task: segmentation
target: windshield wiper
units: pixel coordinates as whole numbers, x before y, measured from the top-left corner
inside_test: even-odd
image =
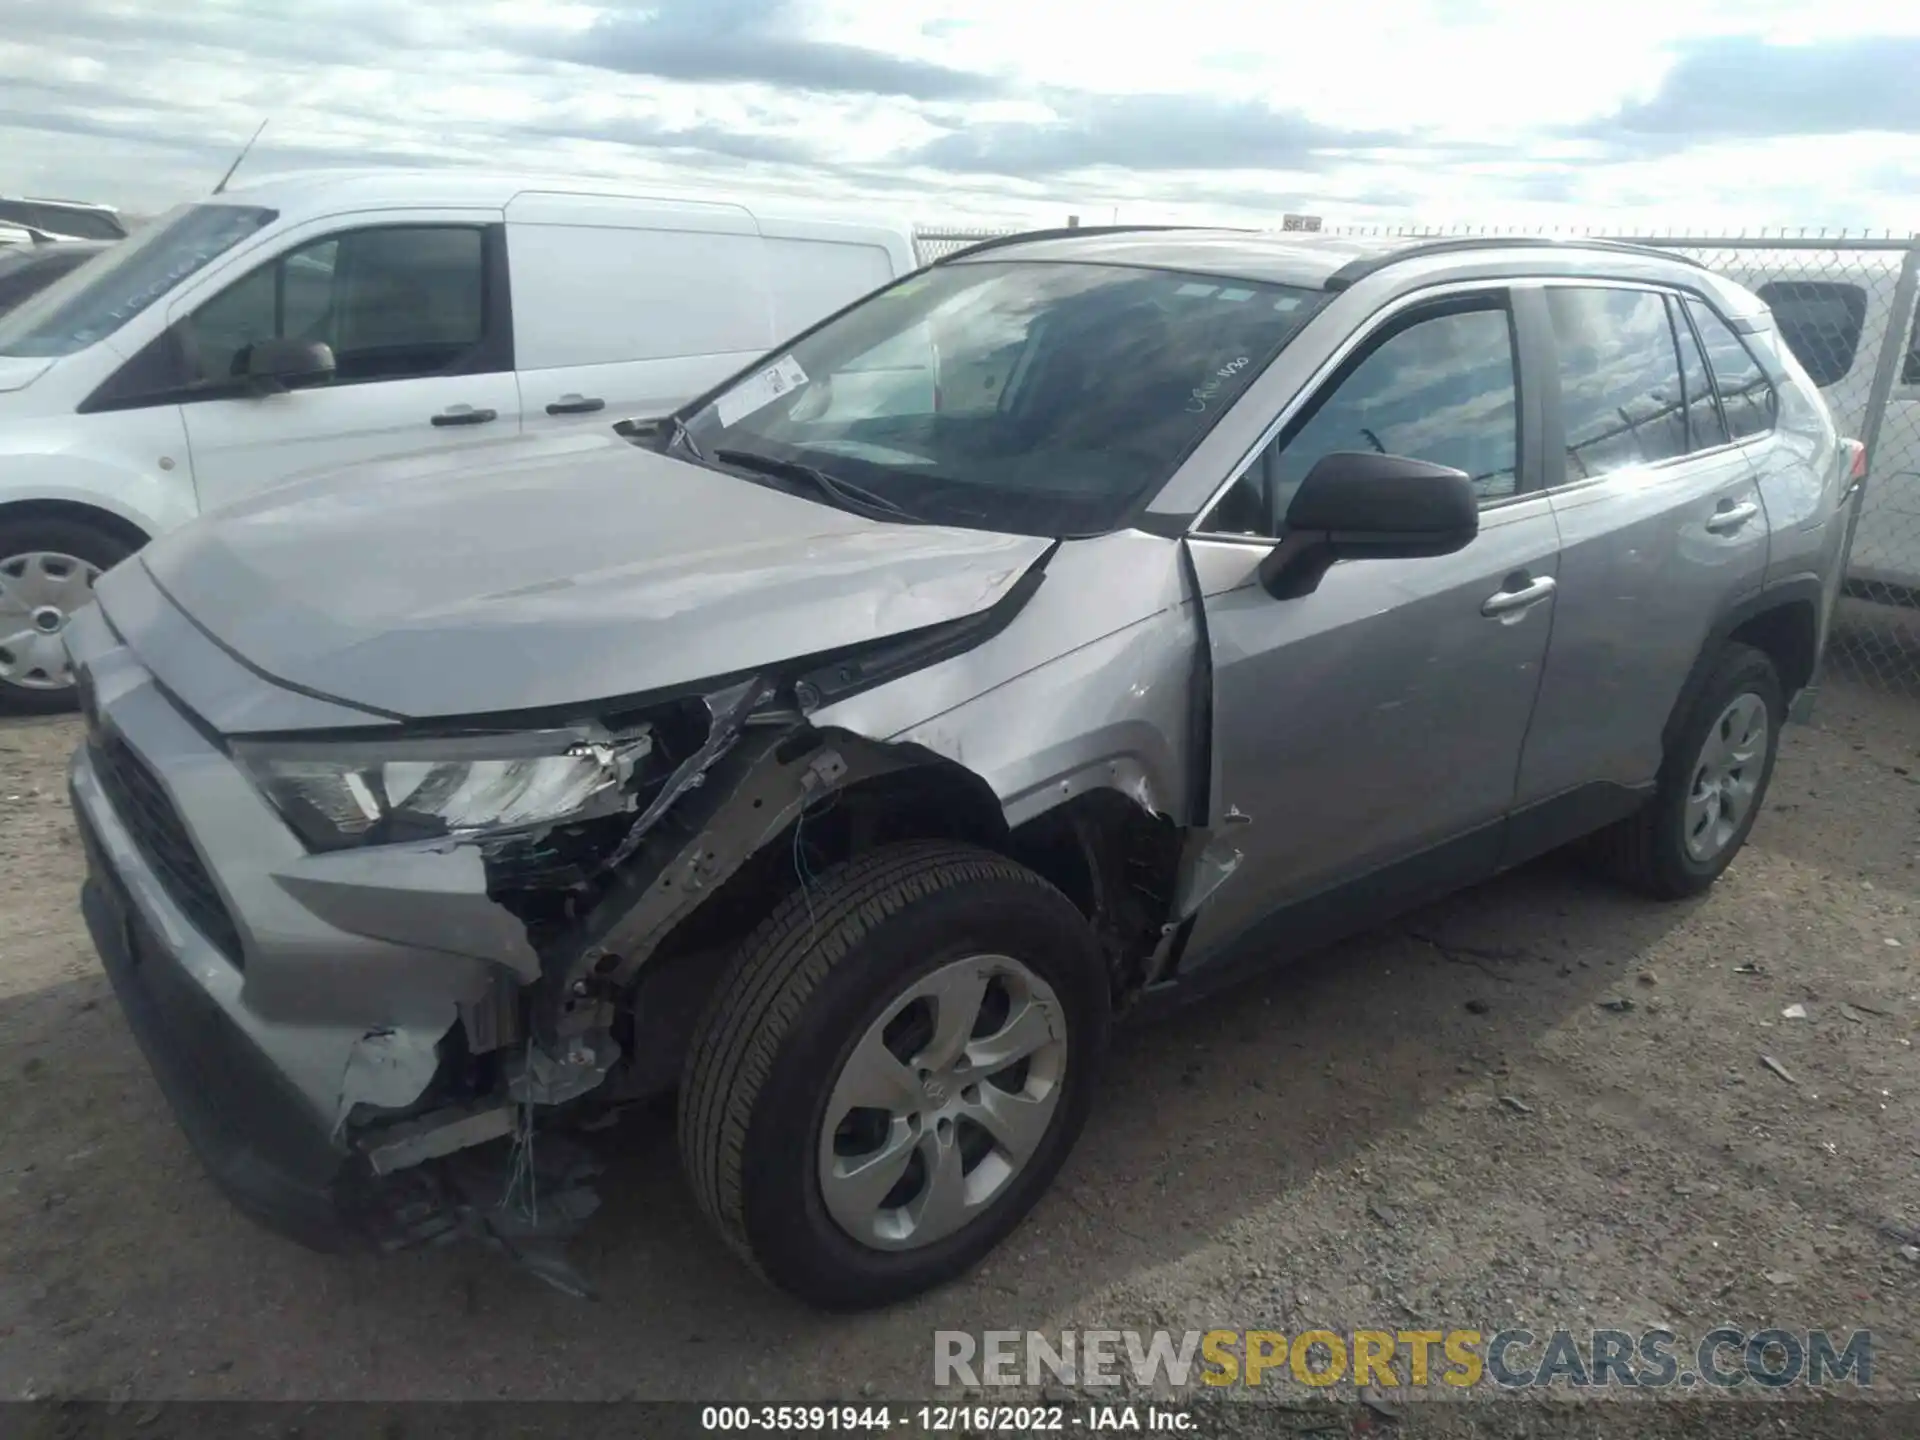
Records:
[[[713,459],[725,464],[779,478],[798,481],[810,485],[841,507],[875,512],[885,517],[907,520],[916,518],[910,512],[884,496],[807,464],[737,449],[723,448],[714,452]]]

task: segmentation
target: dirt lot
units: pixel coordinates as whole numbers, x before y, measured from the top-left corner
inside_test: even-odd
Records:
[[[928,1393],[934,1328],[1429,1326],[1669,1326],[1692,1338],[1716,1324],[1873,1329],[1877,1393],[1920,1396],[1920,1265],[1903,1253],[1920,1211],[1920,706],[1855,689],[1827,694],[1816,727],[1792,730],[1754,843],[1714,893],[1697,903],[1654,907],[1550,860],[1119,1040],[1102,1103],[1061,1183],[1014,1239],[968,1280],[884,1315],[821,1318],[762,1288],[705,1232],[681,1186],[670,1123],[658,1115],[613,1131],[609,1204],[575,1252],[604,1298],[576,1302],[477,1250],[358,1260],[315,1256],[252,1227],[203,1178],[124,1027],[75,914],[80,863],[61,773],[77,729],[63,720],[0,727],[0,1396],[511,1398],[916,1396]]]

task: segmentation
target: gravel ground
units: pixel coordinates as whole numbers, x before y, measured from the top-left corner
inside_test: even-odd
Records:
[[[1693,1338],[1715,1325],[1872,1328],[1877,1394],[1920,1397],[1920,1266],[1905,1254],[1920,1208],[1920,706],[1855,688],[1828,692],[1815,726],[1790,730],[1767,810],[1745,854],[1711,895],[1692,903],[1652,906],[1550,859],[1159,1023],[1122,1033],[1096,1115],[1055,1190],[1010,1242],[966,1280],[881,1315],[823,1318],[763,1288],[705,1231],[682,1187],[668,1116],[654,1113],[612,1131],[608,1203],[574,1253],[603,1298],[580,1303],[478,1250],[346,1259],[309,1254],[238,1217],[201,1174],[122,1022],[75,913],[81,866],[61,773],[78,731],[69,720],[0,724],[0,1397],[457,1399],[910,1397],[930,1392],[933,1329],[1105,1327],[1643,1327],[1664,1323]]]

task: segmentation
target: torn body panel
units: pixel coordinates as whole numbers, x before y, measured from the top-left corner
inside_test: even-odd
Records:
[[[1027,859],[1081,904],[1108,947],[1120,993],[1147,982],[1173,926],[1181,853],[1203,794],[1193,774],[1200,634],[1179,544],[1136,532],[1062,544],[1014,623],[909,672],[821,704],[804,717],[738,728],[729,754],[702,753],[699,790],[666,791],[620,847],[624,870],[583,926],[549,951],[549,1037],[602,1033],[615,1025],[629,990],[690,917],[770,846],[798,850],[806,818],[840,795],[860,794],[872,808],[919,803],[912,786],[882,795],[879,783],[909,771],[955,797],[944,813],[899,816],[910,834],[951,834],[956,810],[978,814],[998,845]],[[769,864],[768,884],[792,886],[792,877]]]

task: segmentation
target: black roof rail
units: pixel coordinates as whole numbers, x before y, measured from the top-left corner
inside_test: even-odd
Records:
[[[1339,291],[1380,270],[1404,260],[1472,250],[1506,248],[1582,248],[1607,250],[1664,258],[1701,269],[1707,268],[1702,262],[1662,247],[1594,237],[1504,236],[1450,237],[1416,240],[1408,246],[1352,260],[1329,275],[1322,286],[1326,291]]]
[[[1014,232],[988,238],[936,258],[929,265],[938,265],[991,250],[1015,244],[1064,238],[1129,233],[1144,233],[1186,231],[1218,231],[1231,227],[1178,225],[1115,224],[1117,225],[1062,227]]]

